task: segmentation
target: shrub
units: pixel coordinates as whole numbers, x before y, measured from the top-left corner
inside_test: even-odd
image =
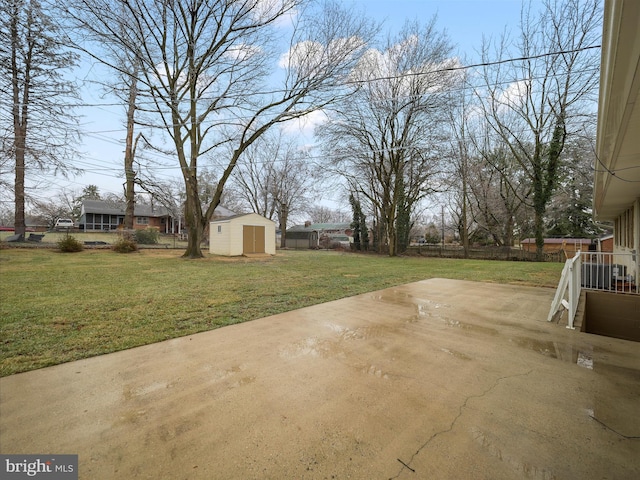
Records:
[[[78,252],[83,250],[83,244],[74,237],[68,234],[57,242],[58,248],[63,252]]]
[[[123,231],[122,233],[113,245],[113,250],[118,253],[130,253],[138,250],[138,246],[135,239],[135,234],[127,231]]]
[[[136,230],[134,235],[135,237],[135,241],[139,244],[157,244],[159,240],[159,233],[157,229],[151,228],[147,228],[143,230]]]

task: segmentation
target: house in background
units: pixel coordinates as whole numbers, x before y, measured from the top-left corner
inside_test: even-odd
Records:
[[[81,208],[80,217],[78,221],[79,229],[86,232],[97,231],[113,231],[124,225],[125,211],[125,203],[97,200],[83,200]],[[134,208],[134,214],[133,225],[134,229],[157,228],[160,233],[172,233],[175,220],[168,209],[162,206],[152,205],[144,205],[136,204]]]
[[[562,251],[565,255],[565,259],[573,257],[579,251],[585,252],[594,249],[597,241],[584,238],[545,238],[544,241],[543,252],[548,253],[557,253]],[[528,238],[522,240],[520,243],[522,250],[529,252],[536,252],[536,242],[535,238]]]
[[[337,246],[348,248],[353,234],[350,223],[320,223],[314,224],[307,222],[303,225],[298,225],[286,230],[285,237],[285,244],[286,248],[297,249],[306,249],[333,248]]]
[[[638,31],[640,24],[640,0],[607,0],[604,6],[604,14],[596,155],[593,204],[595,218],[600,221],[612,221],[614,225],[614,253],[618,255],[615,262],[626,266],[626,275],[634,278],[636,282],[640,273],[638,254],[640,250],[640,35]]]
[[[229,256],[236,256],[256,254],[263,254],[276,255],[276,230],[274,222],[256,213],[247,214],[235,215],[210,222],[209,235],[209,249],[211,254]]]
[[[26,231],[31,232],[44,232],[51,229],[52,224],[48,222],[45,218],[26,215],[25,220]]]
[[[594,240],[595,244],[595,251],[600,252],[614,252],[614,237],[611,233],[602,237],[598,238]]]

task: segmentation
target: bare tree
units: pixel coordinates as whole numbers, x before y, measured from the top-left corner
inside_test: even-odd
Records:
[[[76,7],[71,13],[79,24],[94,36],[101,36],[136,57],[141,66],[138,81],[140,98],[147,97],[141,112],[148,114],[148,126],[161,128],[168,137],[184,179],[186,197],[185,214],[189,237],[185,257],[197,258],[202,256],[200,244],[206,227],[220,201],[226,183],[245,150],[271,128],[290,119],[301,117],[334,101],[344,92],[335,88],[351,69],[372,33],[368,23],[334,4],[326,3],[323,11],[305,11],[303,0],[248,0],[240,2],[232,0],[77,0]],[[199,197],[198,178],[199,158],[207,154],[226,159],[211,202],[204,209]],[[279,57],[284,74],[280,88],[274,88],[270,74],[276,66],[278,40],[275,29],[280,22],[291,21],[299,11],[308,14],[294,22],[288,55]],[[112,25],[126,25],[122,30]]]
[[[486,144],[481,149],[477,150],[474,156],[470,157],[467,165],[469,209],[475,230],[475,237],[479,239],[489,237],[494,245],[505,246],[513,246],[515,232],[526,224],[526,217],[531,214],[531,209],[527,207],[527,200],[531,192],[530,187],[523,173],[515,166],[507,148]]]
[[[136,148],[141,135],[140,133],[134,140],[135,125],[136,121],[135,114],[137,106],[136,104],[138,93],[137,81],[138,71],[140,67],[139,62],[134,59],[130,64],[130,75],[122,75],[122,82],[125,87],[127,96],[126,125],[125,151],[124,160],[125,183],[124,185],[125,209],[124,227],[129,230],[133,230],[133,221],[135,206],[135,195],[136,173],[134,169],[134,165],[136,154]]]
[[[382,50],[370,49],[360,62],[351,77],[356,94],[329,113],[330,121],[320,127],[317,133],[326,141],[329,157],[333,158],[336,170],[346,178],[349,187],[369,209],[375,221],[374,244],[380,250],[385,248],[391,257],[397,254],[400,239],[407,235],[398,235],[398,227],[407,234],[409,230],[407,223],[414,205],[430,192],[433,187],[430,183],[438,169],[439,150],[445,132],[441,127],[448,98],[442,94],[451,84],[453,75],[442,68],[454,63],[448,57],[451,51],[451,45],[446,35],[438,31],[434,18],[424,26],[416,22],[407,23],[397,38],[389,38]]]
[[[124,228],[132,230],[135,204],[135,186],[142,184],[142,179],[137,174],[135,164],[137,147],[142,134],[135,135],[136,127],[136,113],[138,109],[138,80],[142,66],[139,59],[140,52],[135,53],[128,49],[123,48],[119,41],[115,41],[101,32],[97,32],[87,29],[79,29],[70,34],[68,42],[76,49],[89,57],[95,57],[96,53],[92,49],[96,44],[100,45],[101,58],[100,63],[112,66],[113,77],[101,78],[92,82],[98,84],[109,94],[113,95],[123,103],[125,114],[124,162],[123,167],[125,181],[123,185],[125,204]],[[113,7],[119,9],[120,14],[111,16],[114,22],[111,26],[112,31],[118,32],[129,27],[123,20],[128,12],[121,3],[113,2]]]
[[[469,82],[465,77],[464,81],[465,87],[462,91],[451,92],[452,98],[448,118],[451,128],[450,147],[451,153],[450,172],[448,176],[450,204],[451,215],[457,223],[464,254],[464,258],[468,258],[469,254],[470,208],[469,203],[470,191],[470,165],[474,151],[474,145],[473,116],[473,96],[468,93]]]
[[[74,193],[67,190],[63,189],[53,197],[42,200],[33,200],[33,207],[29,213],[35,217],[42,219],[52,229],[59,218],[71,218],[75,220],[79,217],[79,207],[76,212],[76,205]]]
[[[272,220],[277,219],[281,231],[286,231],[290,216],[304,211],[315,188],[316,180],[314,169],[305,152],[291,139],[287,140],[281,135],[260,139],[246,151],[242,162],[233,173],[233,182],[236,190],[250,210]],[[281,247],[285,247],[285,238],[283,234]]]
[[[76,85],[65,77],[65,73],[76,65],[77,57],[62,46],[60,27],[52,20],[51,5],[39,0],[3,0],[0,4],[0,93],[4,99],[0,104],[4,111],[0,117],[0,132],[2,163],[2,170],[13,169],[15,176],[13,186],[15,202],[15,233],[21,235],[25,234],[25,181],[28,171],[65,172],[73,169],[70,164],[77,143],[78,129],[76,118],[73,114],[73,105],[76,99]]]
[[[565,144],[572,136],[584,129],[584,124],[594,121],[594,101],[597,91],[600,55],[598,49],[602,17],[600,0],[545,0],[540,11],[535,11],[532,1],[522,7],[520,31],[516,38],[502,37],[499,42],[486,42],[483,48],[483,58],[487,63],[496,58],[523,58],[517,61],[487,65],[483,72],[484,87],[478,93],[488,126],[510,151],[513,159],[529,180],[534,214],[535,233],[538,257],[541,258],[544,241],[544,218],[547,207],[558,184],[558,176]]]
[[[348,211],[344,211],[339,209],[333,209],[324,205],[315,205],[307,209],[307,213],[308,217],[312,223],[349,223],[352,219],[352,213]]]

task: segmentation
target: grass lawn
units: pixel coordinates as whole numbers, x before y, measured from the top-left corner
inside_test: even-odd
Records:
[[[435,277],[550,287],[556,287],[563,264],[405,257],[394,258],[327,251],[280,251],[274,258],[238,258],[210,257],[199,260],[184,260],[176,250],[145,250],[130,254],[117,254],[108,250],[86,250],[80,253],[64,254],[52,249],[0,249],[0,377],[21,372],[191,334],[391,286]]]

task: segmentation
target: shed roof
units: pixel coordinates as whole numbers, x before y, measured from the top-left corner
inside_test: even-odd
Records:
[[[259,214],[255,213],[246,213],[242,214],[234,214],[227,216],[219,216],[209,223],[222,223],[226,222],[243,217],[252,216],[258,216],[263,219],[275,223],[273,220],[267,218]],[[226,211],[233,213],[229,210],[225,208]],[[217,214],[217,212],[219,207],[215,210]]]

